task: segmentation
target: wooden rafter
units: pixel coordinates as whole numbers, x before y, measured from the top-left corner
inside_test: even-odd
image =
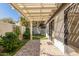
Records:
[[[38,19],[36,20],[42,20],[42,19],[46,20],[50,18],[50,17],[57,9],[58,8],[57,5],[49,3],[44,3],[46,4],[42,3],[34,3],[36,4],[32,3],[23,3],[25,4],[21,3],[17,4],[19,3],[12,3],[12,4],[17,10],[21,12],[21,14],[22,14],[26,17],[31,20],[34,19],[32,20],[36,19],[34,20]]]

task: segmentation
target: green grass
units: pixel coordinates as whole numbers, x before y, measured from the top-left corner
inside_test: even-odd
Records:
[[[33,35],[32,39],[33,38],[35,40],[43,39],[47,39],[45,35],[37,34],[38,35]]]
[[[25,43],[26,43],[30,40],[26,39],[24,40],[23,41],[22,39],[21,44],[16,50],[12,52],[8,52],[4,51],[5,52],[0,53],[0,56],[11,56],[15,55],[15,54],[21,47],[25,45]]]

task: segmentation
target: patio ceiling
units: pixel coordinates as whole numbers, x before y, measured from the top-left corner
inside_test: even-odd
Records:
[[[45,21],[49,19],[55,12],[60,6],[61,4],[47,3],[12,3],[11,5],[18,10],[21,14],[27,18],[28,18],[29,22],[30,20],[33,21]]]

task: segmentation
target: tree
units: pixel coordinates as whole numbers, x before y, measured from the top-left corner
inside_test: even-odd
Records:
[[[23,17],[21,15],[20,20],[20,24],[23,26],[28,27],[29,26],[29,22]]]
[[[14,22],[12,18],[4,18],[0,20],[1,21],[7,23],[15,24],[15,20]]]

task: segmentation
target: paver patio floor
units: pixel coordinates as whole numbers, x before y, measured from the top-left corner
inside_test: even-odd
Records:
[[[31,40],[25,44],[15,55],[16,56],[52,56],[59,55],[63,55],[60,51],[59,49],[54,46],[53,45],[51,41],[49,40]]]

